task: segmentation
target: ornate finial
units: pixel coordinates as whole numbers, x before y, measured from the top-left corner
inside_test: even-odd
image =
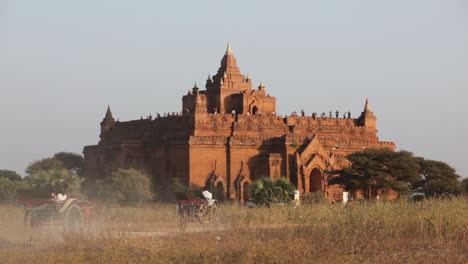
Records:
[[[371,112],[370,104],[369,103],[367,98],[366,97],[365,107],[364,111],[367,112]]]
[[[226,78],[227,78],[227,72],[224,72],[223,77]]]
[[[110,106],[109,104],[106,112],[105,118],[113,118],[112,115],[110,107]]]
[[[223,84],[224,82],[222,77],[220,80],[220,84]]]
[[[251,75],[249,74],[248,74],[246,79],[249,80],[251,79]]]
[[[212,79],[211,80],[211,75],[209,73],[208,76],[207,81],[211,81]]]
[[[195,80],[194,87],[192,88],[197,88],[198,89],[196,81]]]
[[[259,87],[264,87],[265,86],[263,82],[264,81],[261,81]]]
[[[224,54],[228,55],[232,54],[231,45],[230,47],[230,42],[228,42],[227,45],[226,53]]]

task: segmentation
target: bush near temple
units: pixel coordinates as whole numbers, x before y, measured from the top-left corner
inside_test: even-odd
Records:
[[[152,190],[150,177],[143,172],[133,169],[119,169],[110,176],[99,182],[93,182],[89,181],[84,185],[85,192],[88,196],[110,202],[119,202],[140,203],[144,201],[154,199],[154,195],[151,190]]]
[[[250,187],[250,196],[257,204],[262,205],[269,205],[273,203],[287,203],[291,201],[295,190],[295,186],[289,182],[289,180],[283,177],[276,179],[272,179],[268,177],[264,177],[252,183]]]

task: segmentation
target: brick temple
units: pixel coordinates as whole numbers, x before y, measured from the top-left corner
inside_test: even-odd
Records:
[[[176,178],[192,188],[207,188],[215,192],[218,199],[235,199],[242,202],[248,199],[248,185],[264,175],[274,178],[284,176],[291,180],[302,193],[322,192],[331,200],[341,200],[343,190],[338,185],[327,185],[329,175],[323,172],[328,169],[338,169],[349,165],[345,158],[347,154],[369,148],[386,148],[395,149],[395,143],[380,141],[377,135],[376,118],[366,100],[363,112],[357,119],[348,115],[337,117],[339,113],[334,113],[309,116],[301,113],[288,116],[281,116],[276,113],[276,98],[269,95],[262,81],[258,87],[253,88],[250,75],[245,76],[240,71],[229,44],[217,73],[207,79],[204,90],[199,89],[196,85],[182,97],[181,112],[161,115],[128,121],[115,121],[109,107],[101,124],[100,140],[98,144],[84,147],[86,177],[98,179],[111,175],[117,168],[135,168],[146,172],[154,177],[154,183],[166,187]]]

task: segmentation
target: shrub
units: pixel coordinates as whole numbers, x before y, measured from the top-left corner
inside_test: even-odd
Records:
[[[151,191],[151,181],[148,176],[140,171],[133,169],[120,169],[114,172],[112,176],[105,179],[101,182],[87,183],[85,187],[85,191],[89,196],[93,196],[100,199],[111,202],[121,202],[140,203],[146,200],[150,200],[155,197]]]
[[[25,181],[21,180],[17,181],[11,180],[5,177],[0,177],[0,201],[6,200],[10,200],[14,199],[17,190],[20,189],[25,189],[27,188],[27,184]]]
[[[295,186],[289,182],[289,180],[283,177],[274,180],[268,177],[264,177],[254,182],[250,187],[250,195],[254,201],[258,204],[265,205],[269,205],[273,203],[289,203],[292,199],[293,193],[295,189]]]

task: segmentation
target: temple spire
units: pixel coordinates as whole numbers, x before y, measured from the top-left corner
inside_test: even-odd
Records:
[[[359,125],[366,127],[372,128],[376,129],[376,118],[374,114],[371,110],[370,103],[369,105],[369,100],[366,98],[365,106],[363,111],[358,119]]]
[[[230,42],[228,42],[227,45],[226,53],[224,54],[229,55],[233,54],[232,53],[231,46],[230,47]]]
[[[104,118],[100,124],[101,130],[101,136],[105,133],[111,130],[111,129],[114,125],[115,121],[112,115],[112,114],[109,104]],[[102,141],[102,136],[101,139]]]
[[[112,113],[110,107],[110,106],[109,104],[105,115],[106,120],[107,119],[111,119],[113,118]]]
[[[365,105],[364,112],[371,112],[371,110],[369,102],[367,98],[366,99]]]
[[[264,90],[265,88],[264,82],[262,81],[261,81],[258,88],[260,90]]]

